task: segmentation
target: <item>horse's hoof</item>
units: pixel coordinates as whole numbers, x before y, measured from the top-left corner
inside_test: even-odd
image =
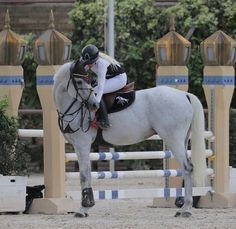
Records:
[[[88,213],[82,213],[76,212],[78,213],[75,213],[74,217],[81,218],[88,217]]]
[[[182,212],[178,211],[177,213],[176,211],[175,217],[180,217],[180,216],[185,218],[189,218],[192,214],[191,212],[187,212],[186,210],[186,212]]]
[[[175,217],[179,217],[181,214],[182,213],[178,211],[177,213],[176,211]]]
[[[188,218],[193,214],[191,212],[182,212],[182,217]]]

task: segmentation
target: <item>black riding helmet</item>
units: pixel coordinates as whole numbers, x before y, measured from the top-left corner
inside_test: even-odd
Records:
[[[83,62],[84,66],[90,64],[92,64],[96,62],[99,56],[99,52],[98,48],[94,45],[88,44],[90,45],[85,46],[82,50],[81,57],[81,61]]]

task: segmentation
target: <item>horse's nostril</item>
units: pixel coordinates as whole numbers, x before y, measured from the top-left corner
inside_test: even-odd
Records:
[[[97,110],[99,107],[99,103],[94,102],[92,105],[92,109],[95,110]]]
[[[99,107],[99,103],[95,103],[94,106],[94,108],[98,109]]]

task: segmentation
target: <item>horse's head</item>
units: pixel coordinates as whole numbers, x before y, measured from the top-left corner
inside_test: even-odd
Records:
[[[97,101],[95,96],[93,87],[91,85],[91,79],[85,71],[82,70],[84,69],[80,69],[80,71],[75,72],[77,73],[71,72],[69,82],[68,80],[67,89],[69,95],[75,98],[82,103],[89,106],[91,109],[92,110],[96,111],[99,107],[99,103]]]

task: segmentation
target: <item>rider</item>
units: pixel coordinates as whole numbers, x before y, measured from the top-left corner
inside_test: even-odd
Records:
[[[102,99],[102,94],[110,93],[118,90],[122,88],[126,85],[127,81],[127,76],[124,69],[118,61],[107,55],[99,51],[95,45],[89,44],[82,49],[81,57],[81,61],[82,61],[86,71],[90,70],[97,75],[97,85],[95,88],[96,100],[100,103],[100,107],[98,111],[100,117],[98,122],[99,126],[103,129],[107,129],[110,125],[108,118],[107,111],[103,100]]]

